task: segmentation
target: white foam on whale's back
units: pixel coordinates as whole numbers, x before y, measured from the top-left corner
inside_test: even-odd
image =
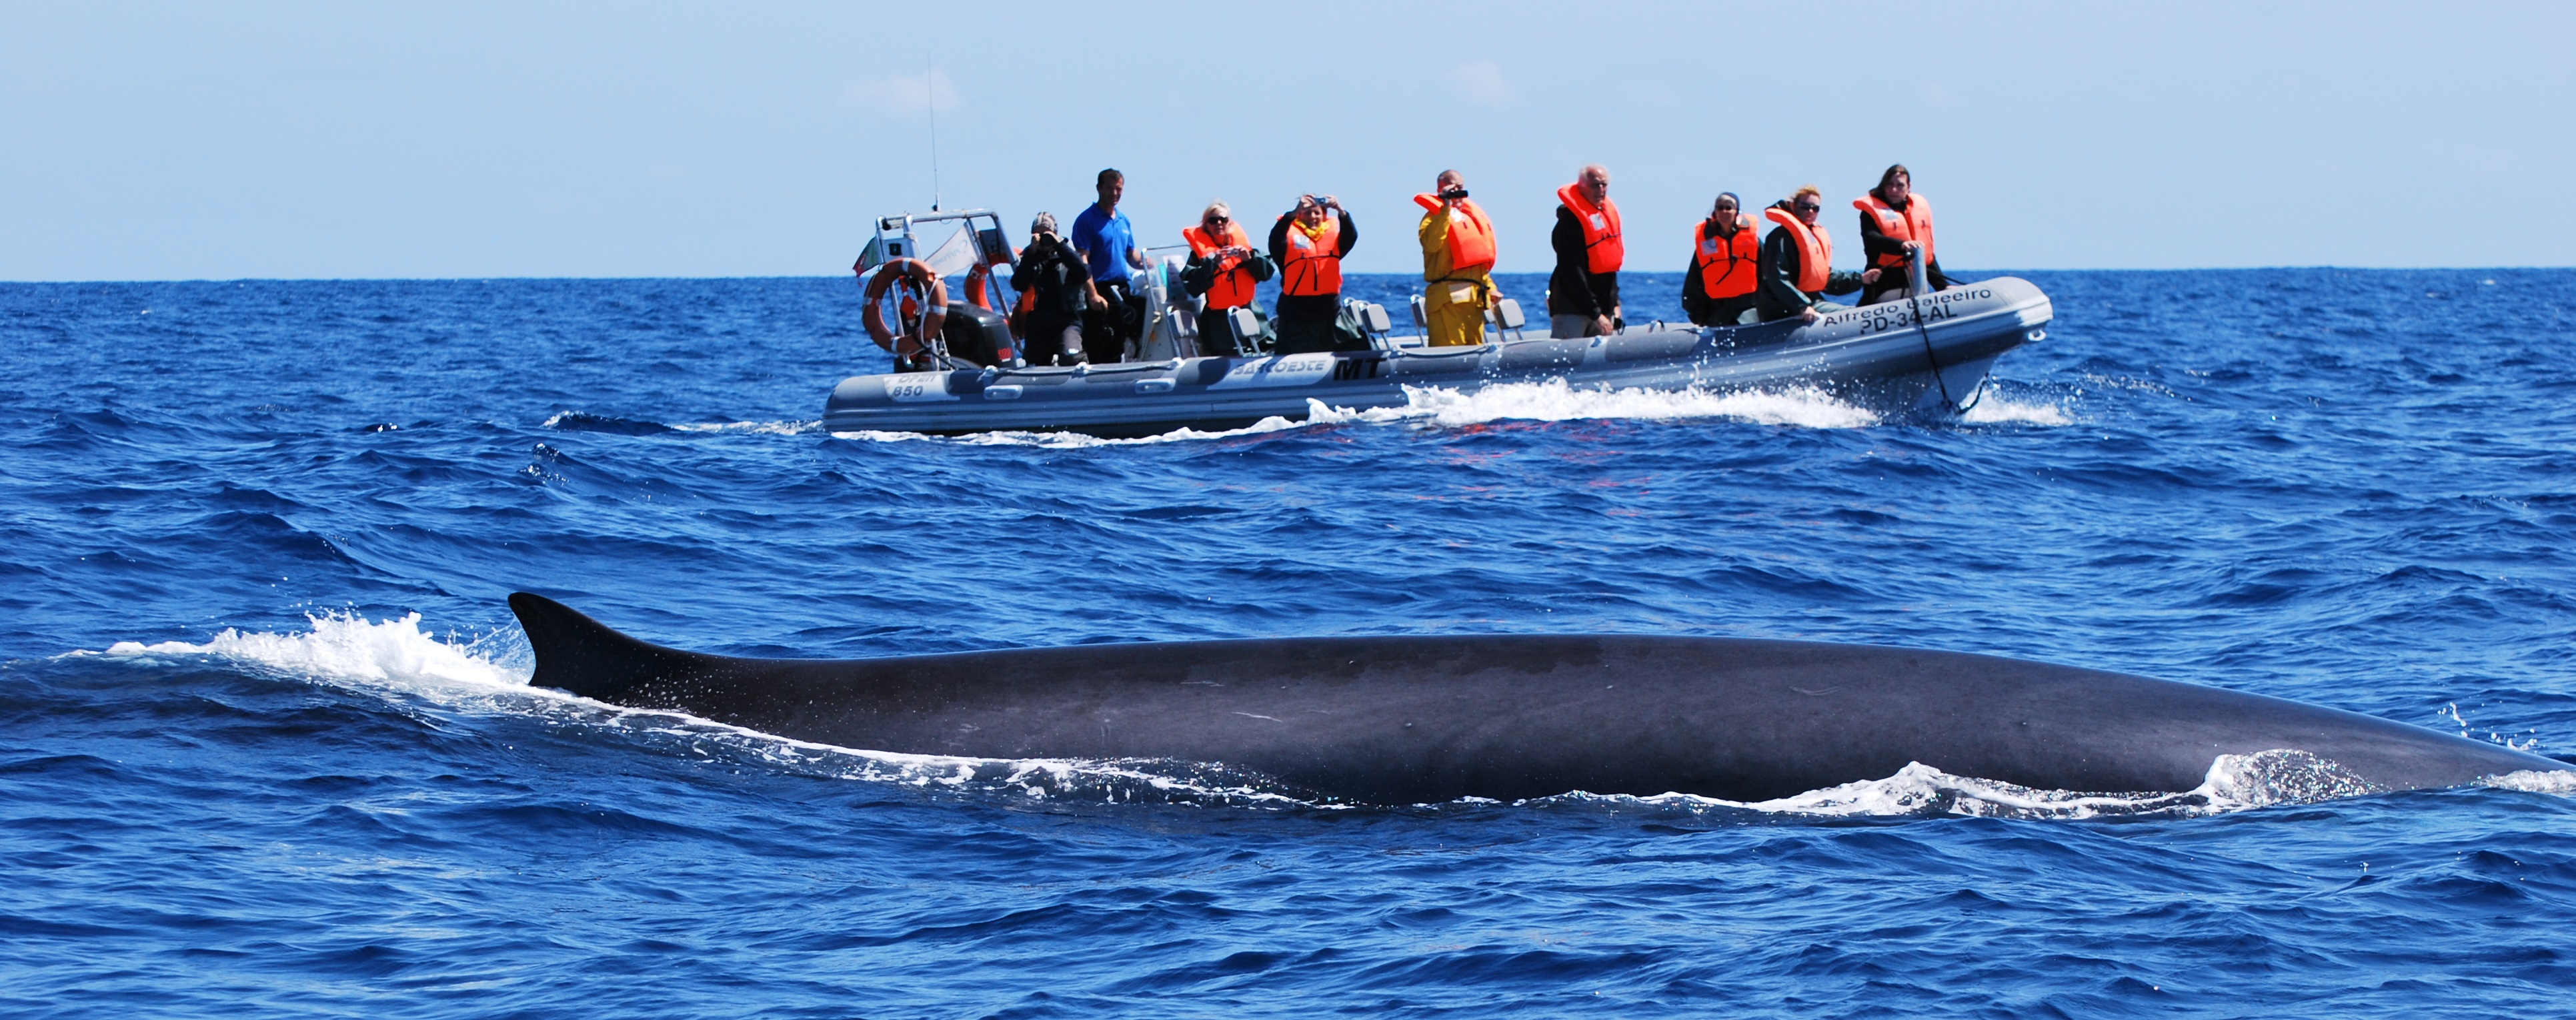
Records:
[[[782,420],[770,421],[683,423],[668,426],[676,431],[698,433],[743,433],[785,435],[800,435],[820,430],[823,424],[818,420]]]
[[[426,704],[467,713],[507,714],[603,735],[649,753],[696,760],[716,760],[801,775],[888,784],[1028,802],[1079,803],[1170,803],[1202,806],[1340,808],[1346,805],[1308,800],[1257,777],[1215,765],[1172,761],[978,758],[871,751],[787,738],[675,712],[621,707],[527,685],[534,669],[525,641],[513,627],[470,637],[426,633],[418,613],[373,622],[349,612],[309,616],[310,630],[298,633],[222,631],[204,642],[115,643],[103,652],[72,652],[65,658],[94,656],[148,666],[189,660],[225,663],[264,674],[377,694],[400,705]],[[1650,797],[1572,793],[1531,801],[1533,805],[1643,806],[1688,813],[1833,817],[1950,815],[2066,819],[2146,815],[2193,816],[2378,793],[2379,789],[2335,764],[2297,750],[2217,757],[2200,787],[2179,793],[2116,793],[2046,790],[1952,774],[1915,762],[1886,778],[1849,783],[1772,800],[1745,802],[1674,793]],[[2482,786],[2576,798],[2576,771],[2516,773],[2492,778]],[[1459,806],[1492,806],[1495,802],[1471,799]]]

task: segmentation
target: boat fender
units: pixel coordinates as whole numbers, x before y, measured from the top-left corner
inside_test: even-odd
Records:
[[[904,358],[914,357],[924,349],[926,337],[941,335],[946,316],[948,299],[944,282],[928,263],[913,258],[897,258],[888,261],[870,280],[866,287],[863,323],[872,340],[879,346]],[[926,295],[928,308],[923,311],[918,333],[905,332],[899,349],[895,332],[886,322],[883,312],[883,299],[899,280],[904,287],[902,315],[910,313],[915,307],[915,295]]]

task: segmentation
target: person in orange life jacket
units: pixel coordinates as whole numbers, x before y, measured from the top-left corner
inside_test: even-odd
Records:
[[[1251,305],[1258,283],[1272,278],[1275,269],[1269,259],[1251,248],[1249,236],[1231,216],[1230,205],[1220,200],[1214,201],[1203,211],[1201,225],[1182,231],[1193,252],[1181,275],[1182,286],[1190,295],[1204,297],[1197,319],[1201,355],[1231,355],[1237,352],[1215,338],[1228,335],[1222,324],[1229,310]]]
[[[1829,234],[1818,222],[1822,207],[1820,190],[1811,185],[1799,189],[1790,199],[1780,201],[1764,211],[1764,217],[1777,225],[1762,241],[1757,264],[1758,284],[1756,306],[1761,322],[1796,317],[1812,323],[1823,312],[1846,310],[1847,306],[1822,301],[1822,295],[1850,293],[1879,278],[1876,268],[1856,274],[1831,270],[1832,243]]]
[[[1445,170],[1436,179],[1434,192],[1414,196],[1414,202],[1427,210],[1417,229],[1424,260],[1426,343],[1433,347],[1483,344],[1485,313],[1502,297],[1490,277],[1497,253],[1491,220],[1470,198],[1459,171]]]
[[[1095,185],[1098,201],[1077,216],[1068,240],[1083,253],[1092,278],[1092,285],[1108,302],[1086,313],[1084,340],[1090,362],[1113,363],[1123,360],[1128,343],[1141,337],[1147,299],[1132,292],[1132,275],[1146,267],[1141,246],[1137,244],[1130,220],[1116,208],[1123,195],[1123,175],[1115,169],[1104,169],[1097,175]]]
[[[1026,359],[1032,366],[1084,364],[1083,317],[1085,311],[1107,305],[1094,285],[1081,254],[1056,233],[1058,224],[1052,214],[1040,212],[1030,227],[1031,239],[1012,267],[1011,287],[1032,298],[1022,332]]]
[[[1611,178],[1605,167],[1593,163],[1582,168],[1576,181],[1556,190],[1560,203],[1550,241],[1557,261],[1549,282],[1548,302],[1552,338],[1570,338],[1610,334],[1622,324],[1617,274],[1624,264],[1624,244],[1618,207],[1606,196]]]
[[[1952,286],[1938,264],[1928,199],[1910,193],[1910,172],[1901,163],[1884,170],[1879,186],[1852,204],[1860,210],[1861,238],[1869,265],[1882,271],[1876,283],[1863,289],[1859,304],[1866,305],[1897,297],[1911,285],[1906,266],[1918,250],[1925,259],[1927,282],[1934,291]]]
[[[1351,217],[1334,196],[1304,195],[1293,210],[1278,217],[1268,234],[1268,249],[1280,267],[1282,284],[1274,321],[1280,354],[1331,351],[1351,345],[1337,329],[1341,284],[1341,261],[1356,244],[1356,229]]]
[[[1759,238],[1752,219],[1740,211],[1740,199],[1730,191],[1717,197],[1711,216],[1694,229],[1694,253],[1683,284],[1682,305],[1691,322],[1705,326],[1734,326],[1754,307],[1758,259]]]

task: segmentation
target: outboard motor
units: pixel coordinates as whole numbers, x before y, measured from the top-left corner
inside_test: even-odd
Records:
[[[942,333],[947,352],[952,358],[987,367],[1009,367],[1020,358],[1010,333],[1006,317],[1002,313],[966,302],[955,302],[950,305]]]
[[[1181,267],[1177,258],[1166,257],[1157,260],[1132,278],[1131,286],[1134,293],[1146,299],[1145,323],[1142,337],[1129,353],[1130,360],[1157,361],[1184,356],[1182,321],[1194,318],[1197,302],[1178,283]]]

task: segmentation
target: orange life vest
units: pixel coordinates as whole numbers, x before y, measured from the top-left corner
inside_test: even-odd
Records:
[[[1493,229],[1485,213],[1472,199],[1461,199],[1457,207],[1448,211],[1447,245],[1453,275],[1489,270],[1496,262],[1496,247]],[[1441,211],[1445,203],[1435,195],[1426,193],[1414,195],[1414,201],[1428,210]]]
[[[1756,273],[1759,251],[1759,240],[1749,221],[1741,223],[1732,236],[1723,238],[1713,235],[1714,218],[1704,221],[1695,232],[1695,261],[1701,272],[1705,295],[1711,299],[1725,299],[1752,293],[1757,287]]]
[[[1798,247],[1801,264],[1796,288],[1802,292],[1813,294],[1823,291],[1829,282],[1832,246],[1828,232],[1820,225],[1810,227],[1789,211],[1775,206],[1765,209],[1765,217],[1789,231]]]
[[[1605,196],[1601,206],[1594,206],[1584,197],[1578,183],[1559,186],[1555,194],[1566,207],[1572,211],[1582,230],[1587,258],[1587,271],[1595,274],[1619,271],[1624,263],[1624,245],[1619,211],[1614,201]]]
[[[1853,205],[1864,213],[1875,218],[1883,234],[1895,239],[1916,241],[1921,244],[1926,263],[1933,261],[1935,249],[1932,216],[1928,201],[1921,193],[1910,193],[1906,210],[1899,212],[1872,194],[1854,200]],[[1881,268],[1892,268],[1906,265],[1902,254],[1881,254],[1875,260]]]
[[[1289,296],[1336,295],[1341,288],[1339,217],[1328,213],[1318,234],[1310,238],[1301,224],[1292,220],[1284,231],[1285,244],[1281,295]]]
[[[1228,256],[1218,260],[1218,270],[1205,297],[1206,308],[1210,310],[1224,310],[1246,305],[1252,302],[1257,284],[1249,269],[1242,268],[1243,256]],[[1240,225],[1229,221],[1226,228],[1226,238],[1221,242],[1209,236],[1202,225],[1186,228],[1182,233],[1192,250],[1194,256],[1203,256],[1225,247],[1250,247],[1250,241]]]

